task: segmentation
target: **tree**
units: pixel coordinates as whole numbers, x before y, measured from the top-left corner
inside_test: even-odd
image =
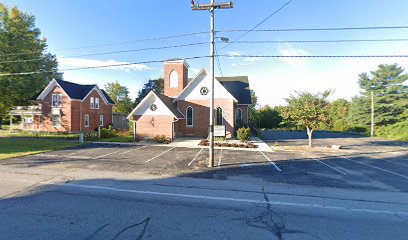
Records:
[[[147,83],[145,83],[142,89],[138,91],[138,95],[136,99],[135,100],[135,105],[138,105],[147,94],[151,91],[153,91],[157,93],[163,93],[164,89],[164,78],[159,78],[155,79],[149,79]]]
[[[278,111],[274,108],[270,107],[269,105],[265,105],[259,109],[260,127],[262,128],[266,128],[270,129],[273,128],[277,128],[281,122],[282,121],[282,117]]]
[[[284,107],[282,115],[285,121],[287,121],[297,125],[305,127],[307,130],[308,139],[309,143],[309,147],[312,147],[312,139],[313,131],[322,123],[327,122],[327,110],[326,106],[328,105],[327,97],[332,93],[328,90],[321,93],[314,94],[307,92],[296,92],[297,96],[292,95],[291,94],[289,98],[285,99],[287,103],[287,107]]]
[[[116,113],[125,114],[129,114],[133,107],[133,105],[132,101],[129,96],[129,91],[127,87],[120,85],[118,81],[114,81],[116,82],[110,82],[105,85],[105,90],[115,103],[115,105],[113,108],[113,112]]]
[[[253,125],[254,126],[259,127],[259,123],[260,119],[259,113],[257,109],[258,107],[258,98],[255,93],[255,91],[251,89],[250,91],[251,99],[251,103],[249,106],[249,114],[248,119],[249,117],[249,123]]]
[[[51,79],[61,79],[62,75],[57,72],[57,61],[55,55],[46,52],[47,45],[45,38],[40,38],[41,31],[35,27],[35,17],[22,12],[16,7],[9,8],[0,2],[0,52],[1,58],[0,65],[0,128],[2,120],[12,106],[19,105],[27,105],[32,97],[46,86]],[[40,72],[39,74],[17,75],[5,75],[1,76],[1,74],[20,73],[23,72]],[[20,61],[22,60],[30,60],[28,61]]]
[[[404,70],[397,64],[388,65],[386,64],[379,65],[377,70],[366,73],[359,74],[359,85],[362,90],[360,99],[356,97],[354,100],[357,104],[353,110],[357,111],[353,113],[355,123],[368,126],[370,122],[370,112],[371,90],[374,94],[375,106],[375,125],[380,126],[396,123],[404,120],[404,110],[408,108],[408,86],[403,84],[408,80],[408,74],[403,74]]]
[[[349,114],[351,106],[350,102],[344,99],[337,99],[329,104],[327,107],[328,113],[328,118],[327,126],[331,129],[337,131],[345,131],[349,129],[350,129],[350,119]]]

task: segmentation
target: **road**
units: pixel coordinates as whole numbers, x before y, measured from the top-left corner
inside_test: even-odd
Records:
[[[406,193],[394,192],[368,191],[272,184],[257,182],[239,182],[232,180],[201,179],[180,177],[164,178],[119,173],[110,171],[92,171],[84,169],[69,170],[63,169],[13,168],[9,166],[0,166],[0,239],[361,239],[406,239],[408,232],[408,197]]]

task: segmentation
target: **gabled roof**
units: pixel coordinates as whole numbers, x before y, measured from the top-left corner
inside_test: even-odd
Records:
[[[146,103],[150,97],[154,96],[161,101],[172,114],[175,118],[179,119],[183,119],[185,118],[184,115],[179,112],[175,103],[173,103],[173,98],[168,97],[162,94],[156,93],[154,91],[150,91],[142,100],[132,111],[128,116],[127,118],[129,119],[133,118],[132,117],[136,112],[138,110],[144,105],[146,104]]]
[[[248,76],[236,76],[234,77],[216,77],[217,80],[238,100],[238,104],[251,104],[251,96],[249,86]]]
[[[115,105],[115,103],[114,102],[104,90],[99,88],[98,85],[94,84],[90,85],[83,85],[61,80],[56,80],[54,79],[49,83],[47,87],[40,92],[34,97],[33,96],[33,100],[41,100],[56,86],[60,86],[63,91],[67,94],[70,99],[79,100],[83,101],[93,90],[95,90],[100,93],[100,94],[104,101],[108,104]]]

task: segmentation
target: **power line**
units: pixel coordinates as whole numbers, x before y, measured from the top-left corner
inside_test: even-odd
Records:
[[[237,41],[234,43],[241,44],[249,44],[270,43],[333,43],[354,42],[391,42],[408,41],[408,38],[397,38],[395,39],[344,39],[324,40],[267,40],[247,41]]]
[[[219,57],[240,58],[408,58],[408,55],[400,54],[402,55],[227,55],[223,54],[225,55],[218,55]]]
[[[233,41],[230,42],[226,45],[221,48],[222,49],[226,48],[227,47],[236,41],[237,41],[243,37],[250,32],[254,30],[259,26],[269,19],[270,18],[276,14],[292,2],[294,0],[291,0],[287,2],[286,3],[276,10],[266,18],[257,24],[252,28],[251,29],[246,31],[241,35]]]
[[[338,31],[359,30],[382,30],[403,29],[408,29],[408,26],[404,25],[400,26],[374,26],[352,27],[342,27],[320,28],[297,28],[275,29],[254,29],[250,30],[240,29],[233,29],[219,30],[215,32],[245,32],[249,31],[258,32],[281,32],[302,31]]]
[[[0,74],[0,78],[2,76],[11,76],[26,75],[39,74],[48,73],[52,73],[72,71],[78,70],[95,69],[103,68],[116,67],[126,66],[142,64],[159,63],[160,63],[168,61],[167,59],[165,60],[154,60],[148,61],[134,62],[128,63],[112,64],[96,66],[86,67],[72,68],[55,71],[38,71],[30,72],[12,73],[8,73]],[[188,57],[182,59],[189,60],[194,59],[209,58],[209,56],[196,56],[192,57]]]
[[[217,60],[218,69],[219,69],[221,76],[222,78],[223,76],[223,74],[220,62],[218,55],[218,53],[216,45],[214,45],[215,51],[215,56]]]
[[[144,48],[127,50],[115,51],[96,53],[86,54],[74,55],[62,57],[59,58],[74,58],[88,56],[96,56],[114,54],[121,53],[125,53],[141,51],[154,50],[168,49],[173,48],[178,48],[192,46],[207,44],[209,43],[207,42],[197,42],[199,43],[194,43],[178,45],[166,46],[160,47],[156,47]],[[26,62],[37,61],[45,59],[44,57],[40,58],[30,59],[16,60],[4,61],[0,62],[0,64],[7,63],[13,63]]]
[[[90,48],[94,48],[110,46],[126,44],[140,42],[151,41],[155,41],[167,39],[178,38],[196,35],[199,35],[209,33],[208,31],[204,31],[200,32],[196,32],[188,33],[177,35],[166,36],[158,37],[147,38],[135,40],[118,42],[109,43],[105,44],[93,45],[77,47],[69,48],[65,48],[59,49],[49,50],[49,52],[65,51],[70,50],[77,50]],[[7,54],[0,54],[0,56],[5,56],[24,55],[37,54],[40,52],[34,51],[30,52],[11,53]]]

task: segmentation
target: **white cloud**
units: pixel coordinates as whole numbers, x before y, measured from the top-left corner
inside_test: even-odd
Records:
[[[70,68],[93,67],[103,66],[110,65],[116,65],[118,66],[114,66],[99,68],[101,69],[105,69],[121,71],[128,72],[128,73],[132,71],[141,71],[153,69],[143,64],[136,64],[126,65],[130,63],[128,62],[121,62],[113,60],[97,60],[93,59],[75,58],[58,58],[59,66],[63,69]]]
[[[309,55],[309,53],[303,49],[297,48],[294,47],[288,44],[283,47],[280,48],[279,51],[281,55],[289,56],[308,55]],[[284,57],[283,57],[279,59],[283,60],[282,61],[290,65],[298,67],[305,67],[306,63],[306,58]]]
[[[227,54],[229,57],[227,58],[232,58],[241,56],[242,54],[241,52],[237,50],[232,50],[234,51],[228,51]]]

